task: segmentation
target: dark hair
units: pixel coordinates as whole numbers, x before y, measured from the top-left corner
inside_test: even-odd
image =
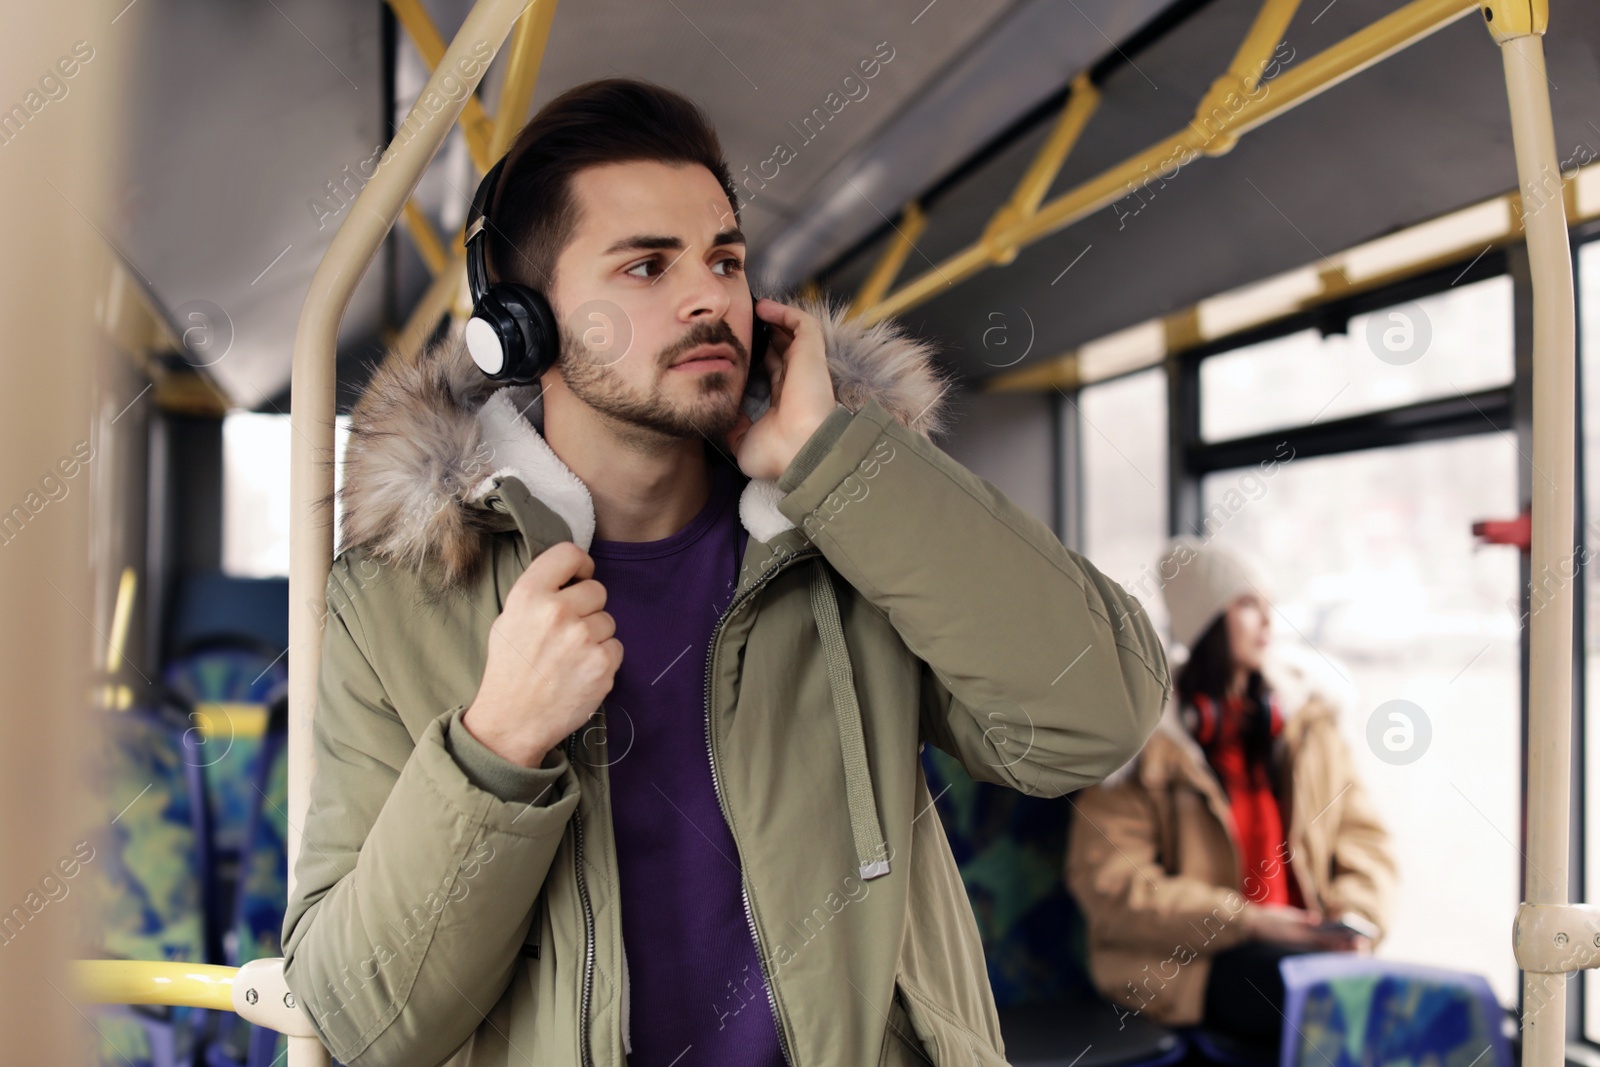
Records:
[[[1234,658],[1227,626],[1227,612],[1223,611],[1194,645],[1187,660],[1178,671],[1175,683],[1179,707],[1184,709],[1184,725],[1193,733],[1195,720],[1190,710],[1200,695],[1207,697],[1220,714],[1235,672]],[[1247,759],[1252,762],[1267,760],[1271,744],[1271,722],[1267,688],[1260,670],[1251,670],[1243,696],[1247,718],[1243,734]]]
[[[524,126],[511,146],[489,210],[493,223],[489,237],[489,260],[497,280],[516,282],[547,293],[553,282],[556,261],[572,237],[581,217],[571,185],[573,175],[590,166],[637,161],[703,165],[716,177],[727,194],[736,224],[740,215],[736,190],[716,132],[704,111],[687,97],[658,85],[633,79],[611,78],[582,83],[551,100]]]

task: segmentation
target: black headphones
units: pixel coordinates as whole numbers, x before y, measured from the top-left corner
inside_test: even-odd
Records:
[[[465,327],[465,340],[473,361],[492,381],[522,384],[534,382],[557,361],[561,347],[555,316],[543,293],[514,282],[489,282],[486,249],[489,210],[506,157],[502,157],[484,176],[473,198],[465,228],[466,267],[473,312]],[[753,314],[753,334],[750,349],[749,383],[766,382],[763,360],[770,336],[770,325]]]

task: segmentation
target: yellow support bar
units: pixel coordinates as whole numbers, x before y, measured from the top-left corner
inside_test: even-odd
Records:
[[[125,567],[121,573],[114,610],[105,668],[107,675],[113,675],[120,671],[125,652],[137,584],[137,573],[133,567]]]
[[[433,275],[437,277],[445,268],[450,258],[438,234],[420,208],[412,201],[407,201],[403,210],[403,219],[421,256]]]
[[[437,70],[446,50],[445,44],[430,16],[420,0],[388,0],[390,6],[431,72]],[[462,112],[461,121],[471,158],[480,173],[485,173],[492,164],[494,157],[491,152],[493,125],[475,94],[469,94]]]
[[[1267,84],[1267,91],[1237,97],[1225,127],[1209,134],[1190,125],[1043,205],[1034,215],[961,251],[859,313],[863,323],[870,324],[898,315],[986,268],[992,262],[990,249],[996,244],[1023,247],[1073,224],[1198,157],[1220,132],[1234,139],[1478,9],[1476,0],[1415,0],[1343,41],[1294,66]],[[1282,18],[1285,7],[1271,0],[1238,52],[1245,57],[1256,39],[1267,37],[1272,18]]]
[[[452,257],[442,272],[438,274],[412,311],[397,338],[394,346],[404,359],[412,359],[420,352],[442,317],[452,312],[465,282],[465,259],[461,254]]]
[[[536,4],[520,18],[514,31],[497,105],[490,144],[490,158],[495,161],[505,154],[516,134],[522,127],[538,77],[557,5],[557,0],[537,0]]]
[[[899,224],[895,226],[896,236],[889,243],[853,301],[849,316],[854,317],[859,314],[859,309],[870,307],[882,298],[892,284],[927,223],[927,218],[916,202],[910,202],[904,209]]]
[[[1225,154],[1237,144],[1238,134],[1233,128],[1232,117],[1238,110],[1233,100],[1249,101],[1256,92],[1299,5],[1299,0],[1265,0],[1226,72],[1214,82],[1198,106],[1191,126],[1202,136],[1202,150],[1213,156]],[[1209,119],[1214,128],[1206,127]]]
[[[1075,78],[1070,95],[1050,135],[1019,182],[1010,200],[997,211],[986,228],[982,241],[987,246],[996,265],[1010,264],[1016,257],[1020,248],[1013,242],[1004,242],[1000,236],[1024,220],[1033,216],[1059,174],[1061,168],[1100,103],[1101,95],[1085,71]],[[874,294],[874,299],[880,298],[886,289]]]
[[[76,999],[81,1003],[183,1006],[233,1012],[232,990],[237,968],[212,965],[150,961],[90,960],[73,962],[72,971]]]
[[[1299,0],[1265,0],[1244,40],[1237,51],[1229,71],[1248,91],[1256,90],[1273,55],[1285,38],[1287,29],[1299,7]]]
[[[520,17],[514,30],[488,149],[491,163],[503,156],[523,124],[541,66],[557,4],[555,0],[538,0],[534,6]],[[427,230],[412,226],[413,235],[432,234],[433,249],[419,247],[436,280],[415,307],[398,337],[397,348],[409,358],[417,353],[442,316],[453,311],[465,316],[471,309],[458,306],[457,295],[461,292],[464,269],[463,247],[464,230],[458,230],[447,250],[425,219],[408,201],[405,217],[410,226],[414,214]]]

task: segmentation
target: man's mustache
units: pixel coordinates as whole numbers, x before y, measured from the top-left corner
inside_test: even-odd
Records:
[[[700,323],[693,327],[678,341],[664,350],[661,357],[663,367],[669,367],[679,358],[693,349],[710,344],[728,344],[736,353],[742,363],[748,363],[749,351],[724,319],[714,323]]]

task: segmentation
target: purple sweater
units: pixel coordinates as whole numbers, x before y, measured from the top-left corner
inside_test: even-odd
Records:
[[[629,1067],[782,1067],[783,1062],[757,950],[743,907],[739,858],[714,790],[706,741],[705,672],[711,634],[732,599],[747,536],[736,514],[742,476],[728,464],[713,460],[711,499],[689,524],[666,538],[650,542],[593,542],[594,575],[608,590],[606,609],[614,618],[625,655],[605,703],[610,786],[620,879],[621,918],[631,993]]]

